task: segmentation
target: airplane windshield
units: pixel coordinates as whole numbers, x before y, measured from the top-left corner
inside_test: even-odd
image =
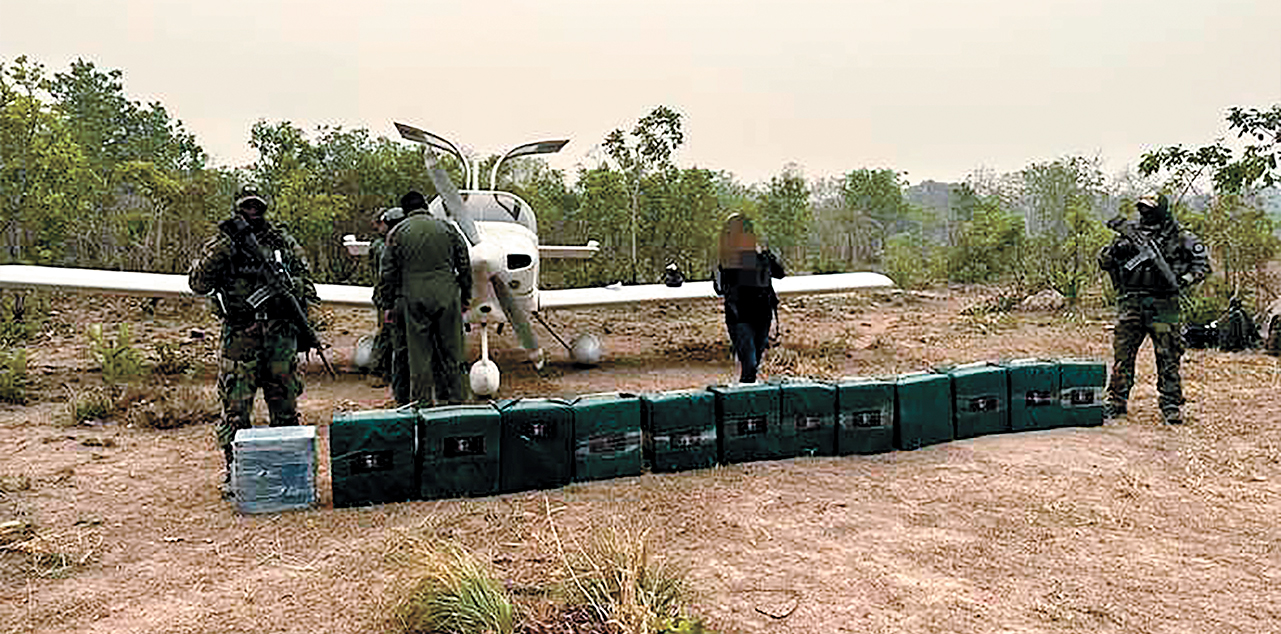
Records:
[[[529,205],[518,196],[509,192],[485,190],[475,191],[461,191],[460,193],[474,221],[503,222],[519,223],[537,235],[536,218]],[[429,213],[439,217],[446,217],[441,199],[438,195],[429,203]]]

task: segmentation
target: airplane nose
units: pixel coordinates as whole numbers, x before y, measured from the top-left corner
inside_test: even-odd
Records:
[[[500,246],[489,242],[481,242],[473,247],[471,264],[474,270],[479,269],[483,278],[487,279],[496,273],[503,270],[504,255]]]

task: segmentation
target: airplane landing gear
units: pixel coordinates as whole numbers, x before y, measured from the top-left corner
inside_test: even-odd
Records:
[[[576,338],[572,344],[567,344],[546,322],[537,312],[533,315],[545,329],[566,349],[574,363],[583,366],[594,366],[598,364],[604,355],[604,347],[599,338],[591,334],[583,334]]]
[[[488,322],[481,322],[481,358],[472,365],[469,374],[469,383],[474,396],[493,396],[498,390],[500,383],[500,372],[497,364],[489,358],[488,343]]]

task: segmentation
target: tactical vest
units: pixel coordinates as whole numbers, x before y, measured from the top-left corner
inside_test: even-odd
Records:
[[[1154,229],[1141,224],[1130,222],[1140,234],[1150,237],[1176,277],[1194,271],[1198,257],[1204,260],[1204,247],[1196,237],[1172,223]],[[1173,296],[1181,290],[1176,286],[1172,286],[1152,261],[1145,261],[1130,269],[1125,266],[1130,257],[1116,259],[1110,272],[1119,294],[1145,294],[1159,296]],[[1204,276],[1209,270],[1200,272]]]
[[[289,241],[281,232],[269,226],[254,233],[260,248],[259,258],[245,252],[246,246],[233,244],[229,267],[223,279],[219,281],[214,298],[217,310],[224,319],[234,324],[271,319],[288,318],[290,310],[286,298],[277,296],[262,299],[254,293],[262,294],[267,292],[269,278],[264,262],[279,260],[292,277],[299,273],[297,262]],[[295,294],[297,289],[288,289]]]

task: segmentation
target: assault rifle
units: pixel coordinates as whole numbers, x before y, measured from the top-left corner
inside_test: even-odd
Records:
[[[327,372],[336,379],[336,374],[324,354],[324,346],[310,323],[304,310],[294,295],[295,284],[280,259],[279,250],[274,261],[269,258],[264,258],[258,242],[245,219],[237,215],[220,223],[220,229],[236,243],[249,258],[256,260],[267,278],[267,283],[250,294],[246,301],[255,309],[260,309],[270,298],[279,297],[288,313],[285,317],[295,325],[298,331],[297,343],[299,352],[316,350]]]
[[[1138,253],[1126,261],[1121,267],[1127,271],[1131,271],[1146,262],[1151,262],[1163,278],[1178,292],[1182,295],[1182,288],[1177,277],[1153,241],[1139,232],[1120,215],[1106,222],[1108,228],[1128,239],[1138,249]]]

